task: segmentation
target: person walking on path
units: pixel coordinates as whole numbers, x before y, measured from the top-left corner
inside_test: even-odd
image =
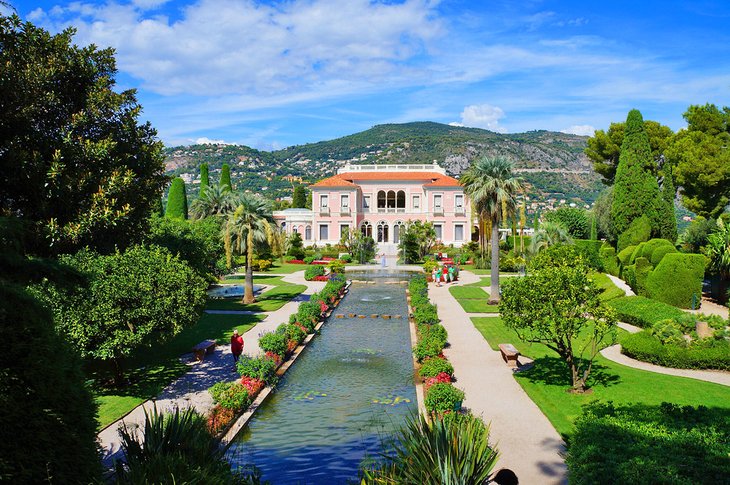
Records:
[[[448,267],[448,276],[447,278],[450,283],[454,282],[455,280],[455,273],[454,266],[452,265]]]
[[[385,253],[381,253],[380,258],[381,256],[381,268],[385,268],[386,266],[386,257]]]
[[[238,329],[235,329],[231,338],[231,350],[234,360],[234,364],[237,363],[243,351],[244,343],[243,337],[239,333]]]
[[[434,267],[431,272],[432,282],[436,283],[437,280],[436,279],[437,270],[436,267]]]
[[[436,271],[436,286],[440,287],[441,285],[442,272],[442,268],[440,267],[438,267]]]

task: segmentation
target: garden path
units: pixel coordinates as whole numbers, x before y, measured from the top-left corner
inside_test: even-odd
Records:
[[[227,379],[234,380],[237,376],[230,351],[230,345],[219,345],[211,355],[206,355],[204,362],[195,363],[191,353],[181,357],[190,365],[190,370],[167,387],[162,392],[156,399],[149,400],[138,406],[125,416],[101,431],[98,435],[98,440],[103,449],[102,463],[106,469],[111,469],[114,459],[121,456],[118,428],[123,425],[134,426],[143,424],[145,411],[149,412],[156,406],[158,410],[170,410],[176,407],[182,408],[193,407],[201,413],[207,412],[213,405],[212,399],[206,390],[215,383]],[[308,300],[311,294],[322,289],[326,282],[304,281],[304,272],[300,271],[292,274],[284,275],[283,280],[289,283],[306,285],[307,289],[277,310],[272,312],[263,312],[266,316],[265,320],[259,323],[243,335],[245,344],[244,351],[247,355],[255,356],[261,352],[258,346],[259,335],[265,332],[272,331],[280,324],[288,321],[290,313],[295,313],[300,302]]]
[[[449,284],[438,287],[430,285],[429,294],[432,301],[438,305],[438,314],[448,332],[450,346],[443,351],[453,365],[457,379],[456,386],[464,390],[466,394],[464,405],[476,415],[491,423],[490,436],[500,453],[496,468],[510,468],[517,474],[521,483],[550,484],[567,482],[567,469],[560,455],[565,449],[563,440],[545,416],[514,379],[512,369],[505,364],[498,351],[493,351],[471,322],[472,314],[467,314],[448,290]],[[467,284],[479,281],[480,277],[463,269],[460,275],[460,283]]]
[[[606,273],[606,276],[620,289],[624,291],[626,296],[636,296],[634,292],[626,282],[619,278],[610,274]]]

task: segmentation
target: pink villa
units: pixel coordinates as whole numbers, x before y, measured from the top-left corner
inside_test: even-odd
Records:
[[[378,244],[378,251],[395,255],[400,238],[400,233],[410,221],[428,221],[433,222],[438,240],[447,245],[452,244],[457,248],[471,239],[472,227],[470,205],[458,180],[445,174],[445,170],[434,163],[425,165],[347,165],[340,169],[336,175],[322,180],[310,186],[312,193],[312,209],[290,209],[274,212],[274,217],[278,224],[286,233],[300,232],[305,245],[338,244],[343,233],[355,228],[372,237]]]

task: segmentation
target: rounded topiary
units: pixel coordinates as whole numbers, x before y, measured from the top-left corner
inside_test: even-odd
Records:
[[[696,306],[701,302],[702,288],[706,259],[704,255],[675,253],[665,255],[657,266],[648,276],[646,283],[646,288],[650,298],[681,308],[691,308],[694,300]]]
[[[678,253],[678,250],[672,245],[667,246],[666,245],[656,248],[651,254],[650,261],[652,265],[656,267],[661,261],[665,255],[674,253]]]
[[[622,232],[618,239],[617,248],[621,253],[626,248],[630,246],[635,246],[650,239],[652,227],[650,219],[646,216],[642,216],[633,221],[626,231]]]
[[[173,180],[169,191],[166,212],[166,217],[174,219],[187,219],[188,215],[188,208],[185,184],[182,178],[178,177]]]

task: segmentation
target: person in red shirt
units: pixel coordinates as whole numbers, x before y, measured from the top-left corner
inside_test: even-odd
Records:
[[[231,351],[234,359],[234,363],[238,361],[242,353],[244,345],[243,337],[239,334],[238,329],[235,329],[231,338]]]

